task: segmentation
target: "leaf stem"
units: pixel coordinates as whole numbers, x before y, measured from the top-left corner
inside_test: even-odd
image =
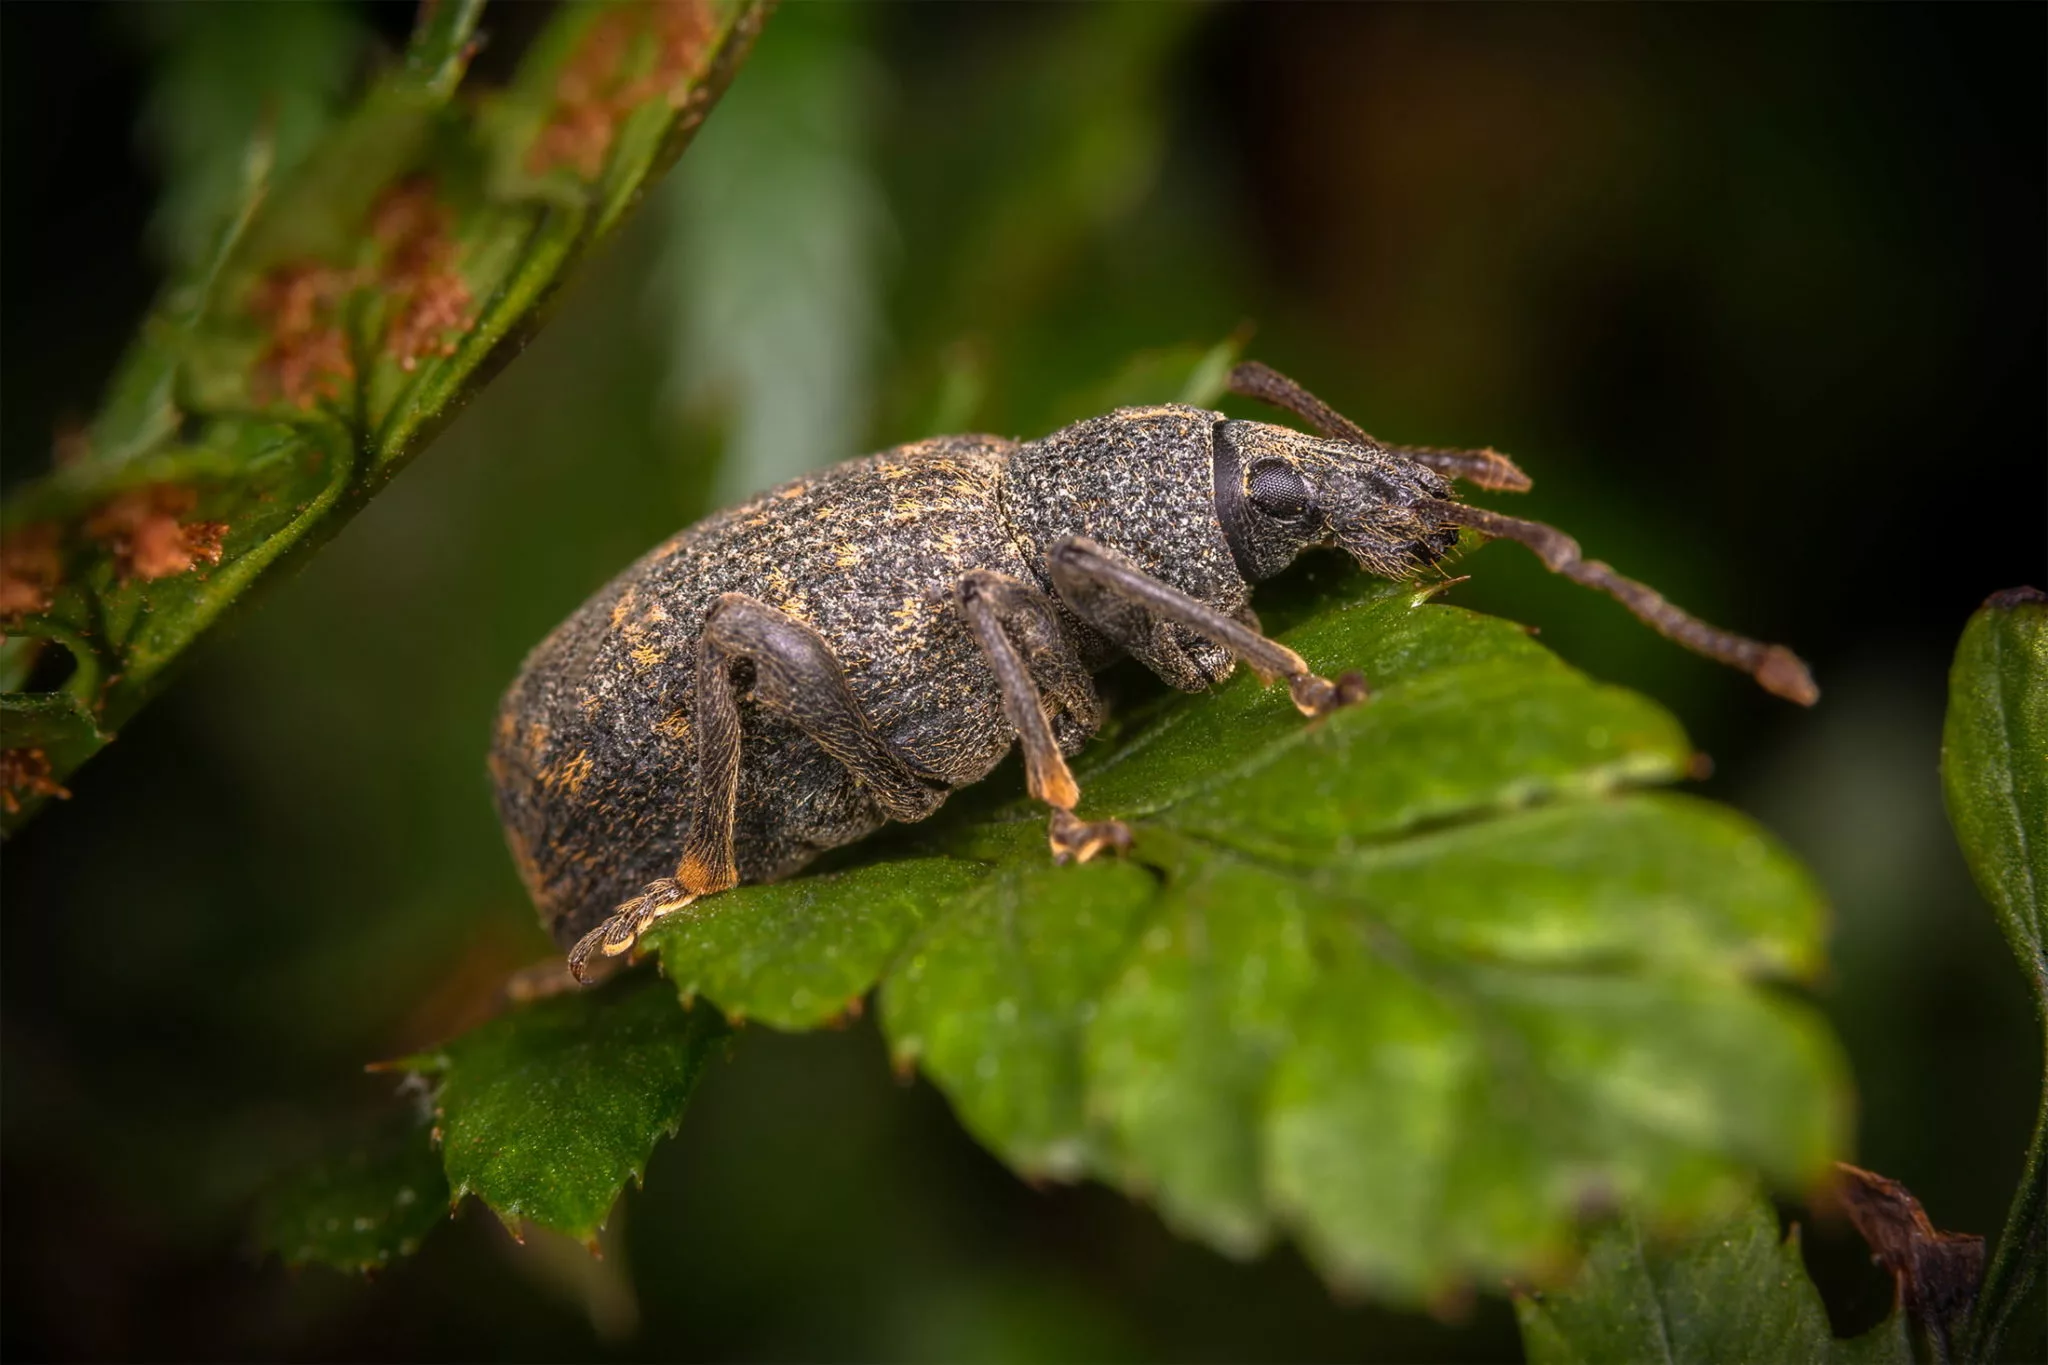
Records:
[[[2043,1270],[2044,1255],[2048,1255],[2048,1008],[2037,993],[2037,1010],[2043,1022],[2043,1082],[2038,1113],[2019,1187],[1978,1296],[1968,1359],[1990,1362],[1998,1359],[2005,1335]]]

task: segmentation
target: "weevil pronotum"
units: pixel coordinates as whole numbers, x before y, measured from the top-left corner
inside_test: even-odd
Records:
[[[1595,560],[1557,529],[1456,502],[1450,479],[1501,492],[1527,489],[1527,476],[1499,453],[1385,445],[1271,368],[1248,362],[1231,373],[1230,389],[1294,413],[1315,435],[1181,404],[1121,409],[1024,443],[983,435],[940,436],[849,462],[771,490],[682,531],[611,581],[533,651],[502,703],[490,759],[500,815],[523,878],[579,980],[596,957],[620,956],[658,919],[740,883],[778,878],[890,821],[920,821],[1021,743],[1029,792],[1049,806],[1052,856],[1077,862],[1131,844],[1125,824],[1075,816],[1080,791],[1066,763],[1104,719],[1092,674],[1128,654],[1176,688],[1198,692],[1245,664],[1264,682],[1284,681],[1295,707],[1312,718],[1366,698],[1362,677],[1318,677],[1293,650],[1261,634],[1250,592],[1312,546],[1341,546],[1369,573],[1403,579],[1442,559],[1465,528],[1526,544],[1554,571],[1615,596],[1657,631],[1803,705],[1819,695],[1805,666],[1790,652],[1711,627]]]

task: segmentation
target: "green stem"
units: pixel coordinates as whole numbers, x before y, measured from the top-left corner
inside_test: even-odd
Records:
[[[406,56],[406,69],[409,75],[436,98],[445,100],[455,92],[473,52],[472,41],[486,0],[423,0]]]
[[[2006,1333],[2042,1272],[2044,1253],[2048,1253],[2048,1002],[2048,987],[2036,992],[2037,1010],[2042,1014],[2044,1071],[2040,1105],[2021,1181],[1977,1299],[1970,1359],[1985,1362],[1997,1361]]]

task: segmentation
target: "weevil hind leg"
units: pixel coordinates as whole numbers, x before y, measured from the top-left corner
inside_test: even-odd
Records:
[[[1123,854],[1134,840],[1129,826],[1118,820],[1085,821],[1072,814],[1081,792],[1051,730],[1046,694],[1091,731],[1100,719],[1099,703],[1084,665],[1060,631],[1057,611],[1051,599],[1035,587],[999,573],[979,569],[963,576],[955,590],[959,608],[996,676],[1006,719],[1019,738],[1031,794],[1052,807],[1047,838],[1056,862],[1083,863],[1104,852]]]
[[[787,613],[742,594],[724,594],[707,615],[698,639],[692,729],[696,737],[696,782],[680,861],[672,877],[652,882],[579,940],[567,956],[571,973],[581,982],[603,961],[629,954],[653,925],[705,897],[738,885],[735,827],[742,742],[735,664],[750,663],[752,676],[745,686],[763,706],[790,720],[852,774],[891,819],[910,821],[925,818],[944,798],[947,789],[913,771],[880,734],[852,692],[843,669],[822,637]]]

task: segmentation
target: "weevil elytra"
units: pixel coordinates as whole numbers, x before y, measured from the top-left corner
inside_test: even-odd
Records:
[[[1527,489],[1527,476],[1498,453],[1382,444],[1278,372],[1250,362],[1232,372],[1231,390],[1289,410],[1315,434],[1181,405],[1121,409],[1025,443],[980,434],[933,438],[849,462],[771,490],[684,530],[613,579],[532,652],[501,705],[490,761],[499,812],[521,874],[579,980],[595,956],[623,955],[655,920],[738,883],[778,878],[892,820],[919,821],[1021,744],[1029,792],[1049,806],[1052,855],[1077,862],[1131,842],[1121,821],[1078,819],[1079,789],[1066,763],[1103,720],[1092,674],[1128,654],[1176,688],[1198,692],[1245,664],[1312,718],[1366,697],[1358,674],[1326,680],[1258,627],[1250,592],[1311,546],[1341,546],[1369,573],[1403,579],[1442,559],[1464,528],[1526,544],[1554,571],[1615,596],[1657,631],[1803,705],[1818,698],[1808,670],[1792,653],[1711,627],[1594,560],[1559,530],[1457,502],[1450,479],[1501,492]]]

